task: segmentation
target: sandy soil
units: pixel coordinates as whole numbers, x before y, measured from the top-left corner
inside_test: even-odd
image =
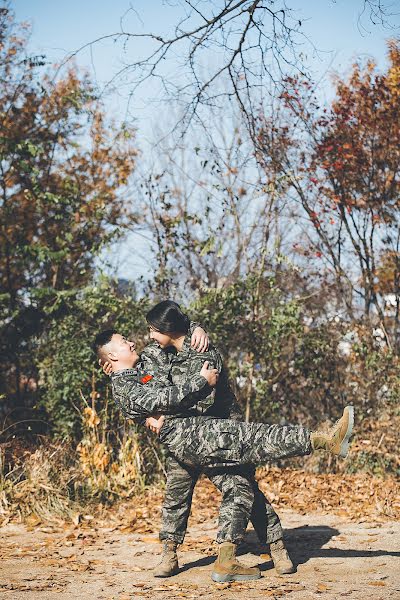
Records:
[[[263,575],[259,581],[233,584],[214,584],[210,578],[211,566],[215,558],[214,540],[216,529],[215,519],[190,526],[186,542],[179,550],[181,572],[173,578],[159,579],[153,577],[152,570],[157,562],[161,547],[155,534],[122,533],[119,528],[91,526],[93,521],[81,525],[58,527],[45,526],[31,527],[10,523],[1,528],[0,567],[0,600],[49,600],[55,598],[70,600],[127,600],[133,598],[171,599],[176,598],[225,598],[230,599],[287,598],[294,600],[317,598],[335,599],[344,597],[375,600],[400,597],[400,524],[392,522],[371,522],[351,523],[338,516],[311,514],[304,516],[291,511],[281,511],[288,548],[297,565],[297,574],[279,578],[263,548],[258,545],[253,531],[249,530],[245,542],[240,550],[241,560],[248,565],[259,565]]]

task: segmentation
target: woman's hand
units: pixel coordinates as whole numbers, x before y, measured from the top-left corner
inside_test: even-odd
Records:
[[[207,381],[210,387],[215,387],[217,383],[219,375],[218,370],[214,368],[213,369],[209,369],[209,362],[205,361],[200,372],[200,376],[201,374]]]
[[[191,339],[191,347],[201,353],[202,353],[208,350],[209,342],[209,338],[206,332],[200,327],[196,327],[193,332]]]
[[[145,422],[145,426],[158,436],[165,419],[165,415],[156,415],[153,417],[148,417]]]
[[[98,362],[99,364],[105,374],[109,376],[112,374],[112,365],[111,363],[106,361],[104,364],[100,358]]]

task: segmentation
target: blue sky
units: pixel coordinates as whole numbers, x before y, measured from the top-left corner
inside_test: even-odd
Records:
[[[101,36],[119,31],[121,17],[131,5],[136,12],[130,12],[126,24],[130,31],[140,32],[167,33],[172,31],[173,27],[182,15],[182,7],[173,1],[153,0],[72,0],[65,2],[53,0],[15,0],[10,3],[18,21],[30,21],[32,25],[30,48],[33,53],[43,53],[51,63],[58,63],[68,53]],[[297,17],[302,20],[304,30],[319,52],[314,54],[310,47],[307,53],[307,59],[315,78],[322,79],[320,86],[321,96],[331,97],[333,88],[330,82],[330,74],[333,70],[345,76],[356,58],[374,57],[381,68],[385,67],[386,39],[400,35],[400,15],[392,18],[393,31],[378,25],[373,25],[366,14],[359,22],[363,0],[287,0],[288,5],[297,11]],[[119,49],[110,41],[82,52],[77,58],[78,65],[88,69],[100,85],[109,80],[121,66],[122,55]],[[140,144],[145,148],[145,141],[153,138],[153,128],[157,126],[160,119],[160,109],[150,101],[158,95],[157,83],[149,81],[142,87],[133,107]],[[148,272],[145,244],[134,237],[126,241],[122,265],[115,264],[115,271],[122,277],[137,277]],[[108,99],[107,106],[112,115],[123,118],[126,107],[126,98],[130,87],[122,87]],[[139,41],[129,48],[129,59],[139,55],[145,42]],[[392,12],[400,12],[400,0],[392,0]]]
[[[137,13],[131,12],[126,22],[131,31],[165,33],[170,32],[182,13],[182,9],[176,2],[157,0],[75,0],[64,2],[45,0],[15,0],[11,3],[18,20],[29,20],[33,27],[31,45],[32,51],[45,54],[51,62],[58,62],[69,52],[98,37],[118,31],[121,17],[131,5]],[[385,61],[385,40],[400,32],[400,0],[391,0],[392,11],[399,14],[391,19],[397,30],[391,31],[378,25],[374,26],[366,14],[358,21],[364,0],[288,0],[289,6],[295,9],[303,24],[304,30],[319,51],[318,55],[314,55],[310,47],[307,54],[310,66],[317,78],[334,70],[346,74],[356,57],[373,57],[384,67]],[[95,47],[91,54],[89,50],[80,53],[77,63],[88,68],[95,74],[99,83],[108,81],[121,65],[121,54],[113,41]],[[151,116],[146,109],[149,99],[157,95],[156,84],[150,82],[143,87],[135,105],[139,120],[147,121]],[[113,101],[118,108],[124,110],[124,100],[114,97]],[[329,77],[326,77],[326,89],[330,88]],[[126,95],[127,90],[122,90],[122,97]],[[129,50],[135,54],[135,46]],[[148,123],[144,122],[143,126],[147,129]],[[141,49],[138,44],[137,51]]]

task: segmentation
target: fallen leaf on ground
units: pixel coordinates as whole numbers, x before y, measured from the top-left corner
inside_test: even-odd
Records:
[[[327,591],[331,589],[331,587],[330,587],[325,584],[319,584],[318,583],[316,592],[323,592]]]

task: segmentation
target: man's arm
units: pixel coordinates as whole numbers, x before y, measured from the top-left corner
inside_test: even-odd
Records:
[[[227,372],[223,364],[222,356],[216,347],[211,346],[208,351],[201,355],[202,358],[207,360],[212,367],[216,368],[219,374],[219,379],[216,387],[209,390],[209,395],[201,397],[196,406],[202,414],[208,414],[243,422],[243,415],[242,410],[229,383]],[[197,372],[201,367],[198,361],[199,356],[192,352],[190,354],[189,376]],[[177,382],[174,375],[173,382]]]
[[[157,413],[174,414],[198,401],[198,394],[202,393],[207,394],[211,386],[216,384],[217,378],[217,371],[208,369],[204,364],[202,370],[193,375],[180,385],[169,385],[160,388],[143,385],[134,379],[129,371],[117,373],[112,376],[113,396],[125,414],[130,418],[135,418],[152,415]]]
[[[220,374],[223,369],[222,359],[215,347],[210,346],[206,352],[200,354],[191,349],[190,349],[188,358],[183,365],[183,371],[179,367],[179,363],[174,366],[172,370],[172,379],[174,384],[178,384],[182,383],[188,378],[195,376],[201,369],[204,360],[207,360],[211,368],[215,369]],[[207,393],[203,393],[201,397],[197,396],[196,409],[199,414],[203,414],[214,404],[216,392],[216,388],[208,388]]]

